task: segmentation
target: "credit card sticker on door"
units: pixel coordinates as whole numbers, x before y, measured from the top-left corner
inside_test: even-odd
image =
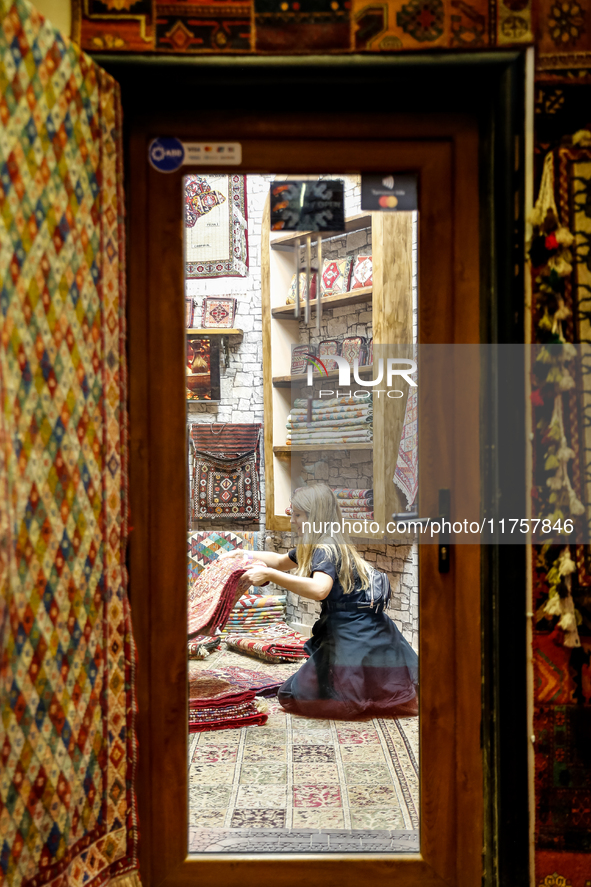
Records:
[[[361,178],[361,210],[366,211],[406,211],[418,209],[417,176],[412,174],[385,173],[381,175],[373,174],[363,174]]]
[[[159,137],[150,143],[148,151],[148,158],[151,166],[159,172],[170,173],[178,169],[183,165],[216,166],[224,165],[233,166],[241,165],[242,159],[242,148],[240,143],[222,142],[184,142],[178,139],[170,137]]]

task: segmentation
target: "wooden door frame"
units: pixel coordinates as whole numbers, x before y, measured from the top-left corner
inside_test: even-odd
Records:
[[[433,855],[419,857],[301,857],[297,859],[209,858],[186,861],[186,730],[186,662],[171,646],[171,639],[185,626],[184,595],[165,592],[181,580],[179,565],[185,570],[184,516],[169,515],[171,498],[178,502],[184,493],[184,480],[170,455],[181,455],[178,443],[182,436],[184,454],[184,402],[181,414],[170,398],[170,372],[180,383],[180,366],[173,365],[183,333],[182,300],[177,305],[145,304],[149,285],[145,255],[157,255],[163,248],[163,239],[150,240],[146,224],[150,194],[145,173],[146,140],[150,135],[183,134],[180,117],[161,114],[143,122],[135,120],[128,143],[130,252],[129,257],[129,340],[131,444],[131,493],[134,529],[130,546],[130,585],[140,660],[138,679],[140,754],[138,790],[142,839],[142,876],[147,885],[220,877],[228,883],[350,883],[375,876],[404,885],[435,884],[445,881],[467,887],[480,882],[482,829],[487,827],[482,801],[482,760],[475,753],[481,718],[475,718],[474,693],[480,698],[480,622],[470,623],[469,614],[480,608],[478,549],[465,550],[468,582],[459,585],[453,615],[453,634],[469,641],[457,651],[453,670],[459,678],[456,714],[466,722],[467,756],[459,749],[457,756],[466,766],[453,771],[452,788],[456,799],[457,843],[451,848],[435,838]],[[463,175],[455,177],[454,204],[465,219],[474,219],[474,183],[478,178],[477,148],[470,120],[460,115],[437,118],[372,116],[372,126],[379,126],[381,138],[446,140]],[[478,271],[471,258],[478,253],[477,226],[466,224],[461,237],[454,236],[453,256],[458,294],[463,289],[470,309],[448,314],[456,341],[475,341],[475,330],[487,328],[487,320],[496,313],[494,294],[479,306],[474,296]],[[201,128],[203,138],[266,139],[273,134],[292,139],[301,134],[301,119],[275,116],[270,127],[268,119],[235,116],[231,121],[212,114]],[[349,117],[345,120],[309,118],[305,134],[320,139],[328,129],[335,140],[348,138],[358,122]],[[161,228],[166,241],[178,250],[180,234],[176,214],[168,212]],[[179,289],[179,271],[169,263],[159,269],[165,292]],[[155,662],[149,639],[163,641],[158,632],[166,623],[169,630]],[[420,580],[425,583],[435,563],[428,561]],[[198,139],[196,124],[184,126],[186,134]],[[485,207],[483,229],[487,228],[490,207]],[[260,162],[246,169],[262,172]],[[176,523],[184,529],[173,539]],[[488,244],[491,232],[487,229],[482,238]],[[160,373],[166,361],[167,381]],[[160,337],[160,349],[151,348]],[[423,802],[424,822],[429,818]],[[489,849],[495,836],[489,832]],[[164,663],[165,672],[155,672]]]

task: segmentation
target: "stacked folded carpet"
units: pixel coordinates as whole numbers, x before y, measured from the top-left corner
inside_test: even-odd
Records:
[[[373,520],[373,489],[359,489],[333,488],[333,492],[337,499],[344,520]]]
[[[242,596],[236,604],[229,617],[224,630],[224,635],[230,634],[235,635],[248,635],[255,631],[260,630],[285,621],[285,609],[286,595],[265,595],[261,594],[255,595],[250,594]]]
[[[268,662],[277,663],[307,658],[308,654],[303,650],[307,639],[284,623],[278,623],[277,625],[251,633],[247,636],[230,635],[225,638],[225,642],[228,648]]]
[[[236,688],[240,690],[248,690],[254,692],[257,697],[269,697],[276,696],[279,688],[284,682],[285,677],[267,672],[254,670],[240,666],[234,665],[230,666],[217,666],[211,669],[200,669],[193,671],[189,670],[189,682],[193,678],[220,678],[229,682]]]
[[[321,399],[311,400],[311,416],[308,409],[308,399],[300,398],[295,400],[287,422],[287,445],[298,446],[306,445],[347,444],[371,443],[373,439],[373,406],[370,398],[360,399],[349,397],[339,397],[325,400]]]
[[[248,689],[235,685],[221,676],[199,675],[189,680],[189,733],[213,730],[221,730],[265,724],[268,716],[261,710],[261,704],[256,701],[254,690]]]

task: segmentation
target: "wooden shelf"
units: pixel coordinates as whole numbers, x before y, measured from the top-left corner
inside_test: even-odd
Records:
[[[372,287],[365,287],[356,289],[346,293],[330,296],[326,296],[322,298],[322,307],[335,307],[362,302],[371,301],[373,289]],[[271,311],[273,317],[289,319],[295,320],[294,315],[294,303],[274,308]],[[310,301],[310,309],[315,308],[318,304],[318,300],[314,299]],[[303,320],[303,312],[305,309],[305,302],[301,302],[301,317]]]
[[[293,385],[298,385],[307,386],[307,373],[277,377],[273,377],[273,386],[278,388],[283,387],[290,387]],[[313,378],[314,382],[321,382],[334,380],[338,379],[339,374],[338,371],[330,371],[327,376],[315,372]],[[373,365],[368,365],[359,367],[359,373],[364,376],[373,375]]]
[[[185,330],[187,334],[209,336],[243,336],[243,330],[235,328],[222,329],[218,328],[211,329],[189,328]]]
[[[305,239],[310,233],[312,242],[318,241],[318,232],[300,231],[302,232],[294,232],[271,239],[270,243],[271,249],[282,251],[293,251],[295,248],[296,240],[300,239],[302,247],[305,243]],[[337,237],[343,234],[371,227],[372,221],[371,213],[362,213],[360,214],[351,216],[346,219],[344,231],[340,232],[321,232],[323,239],[329,239],[333,237]]]
[[[332,451],[365,450],[373,450],[373,444],[369,443],[355,443],[351,444],[341,443],[343,444],[327,445],[320,444],[316,445],[291,446],[287,445],[273,447],[274,454],[279,455],[283,455],[290,454],[294,452],[306,452],[323,451],[327,450]]]

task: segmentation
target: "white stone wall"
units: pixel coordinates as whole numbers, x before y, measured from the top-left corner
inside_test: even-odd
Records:
[[[242,342],[230,340],[229,367],[225,368],[222,359],[220,373],[221,400],[220,404],[191,402],[187,404],[187,424],[197,422],[264,423],[262,369],[263,360],[261,294],[261,228],[264,205],[273,176],[248,176],[247,186],[249,266],[249,276],[245,278],[223,278],[208,280],[186,279],[186,295],[194,297],[194,326],[199,327],[204,296],[233,296],[237,298],[237,309],[235,327],[244,331]],[[198,521],[193,523],[193,529],[217,528],[227,530],[256,529],[256,525],[243,522]],[[265,529],[264,470],[261,470],[261,514],[260,529]],[[261,465],[264,465],[263,445],[261,440]]]

